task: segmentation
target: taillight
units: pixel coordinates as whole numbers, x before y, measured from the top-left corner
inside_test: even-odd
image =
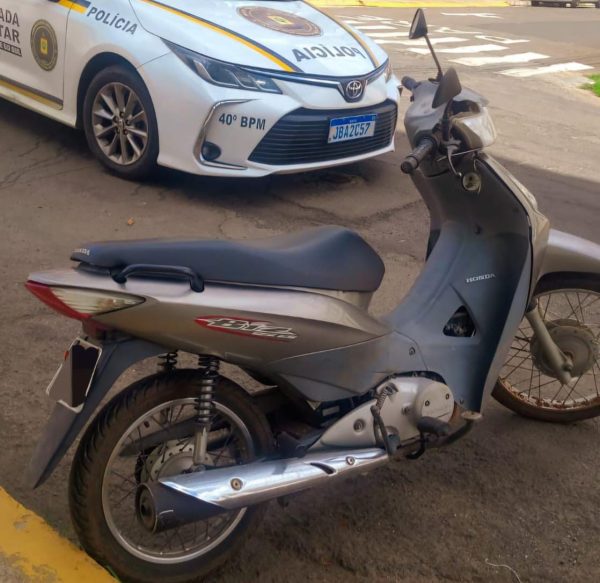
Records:
[[[28,281],[25,285],[27,289],[47,305],[56,311],[68,317],[83,321],[94,316],[131,307],[144,302],[144,298],[119,293],[68,287],[50,286],[32,281]]]

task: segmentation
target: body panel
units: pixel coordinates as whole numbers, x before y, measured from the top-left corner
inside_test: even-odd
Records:
[[[224,61],[267,69],[304,72],[314,74],[339,76],[342,69],[345,75],[360,75],[371,71],[386,60],[385,53],[372,41],[356,32],[347,29],[305,2],[253,2],[218,0],[170,0],[166,2],[155,0],[130,0],[142,25],[153,34],[194,51]]]
[[[144,303],[121,312],[111,312],[95,318],[98,322],[143,339],[150,339],[170,348],[180,348],[194,353],[213,354],[231,362],[246,365],[255,365],[299,355],[367,341],[390,332],[386,326],[350,301],[346,302],[342,293],[335,297],[318,291],[241,285],[207,284],[202,294],[191,291],[188,284],[181,282],[151,281],[141,278],[131,278],[124,284],[118,284],[109,277],[75,270],[64,270],[33,274],[32,278],[47,285],[62,285],[121,292],[147,298]],[[289,328],[297,338],[284,342],[271,342],[232,335],[200,325],[196,320],[216,315],[252,321],[267,321],[274,326]]]
[[[539,278],[555,273],[571,273],[596,274],[600,273],[600,245],[568,233],[551,229],[545,254],[540,270]]]
[[[2,4],[3,14],[2,23],[2,35],[0,39],[0,94],[4,94],[18,102],[31,101],[38,106],[42,106],[54,110],[60,110],[63,106],[63,77],[65,66],[65,51],[69,10],[60,4],[35,0],[5,0]]]
[[[498,353],[507,336],[511,338],[524,313],[528,300],[531,272],[531,247],[528,215],[514,194],[488,164],[487,157],[464,162],[460,170],[464,173],[475,167],[482,180],[481,193],[466,192],[451,172],[433,176],[416,173],[413,177],[439,229],[439,234],[425,267],[406,298],[387,318],[392,326],[413,338],[421,348],[428,369],[440,375],[452,390],[459,403],[472,410],[480,410],[485,395],[490,391],[497,372],[492,365],[505,356]],[[472,337],[452,337],[442,333],[445,324],[460,307],[465,307],[477,329]]]

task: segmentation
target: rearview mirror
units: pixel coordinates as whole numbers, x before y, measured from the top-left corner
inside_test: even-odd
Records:
[[[453,99],[462,92],[462,87],[457,73],[454,68],[449,68],[440,81],[431,106],[435,109],[450,102]]]
[[[409,39],[419,39],[425,37],[428,33],[428,29],[426,19],[423,11],[420,7],[416,12],[412,22],[409,34]]]

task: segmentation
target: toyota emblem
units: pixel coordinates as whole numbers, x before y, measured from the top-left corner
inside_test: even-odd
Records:
[[[345,93],[348,100],[355,101],[361,98],[363,91],[363,83],[358,80],[352,80],[347,83],[345,87]]]

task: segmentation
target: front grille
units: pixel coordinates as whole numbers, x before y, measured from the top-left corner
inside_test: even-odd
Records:
[[[294,111],[280,119],[269,131],[254,150],[248,160],[255,162],[272,165],[287,165],[320,162],[350,157],[364,154],[384,148],[392,141],[396,126],[397,106],[393,101],[389,100],[376,106],[354,109],[332,110],[313,110],[302,108]],[[328,144],[329,124],[332,119],[359,115],[377,113],[375,132],[371,137]]]

